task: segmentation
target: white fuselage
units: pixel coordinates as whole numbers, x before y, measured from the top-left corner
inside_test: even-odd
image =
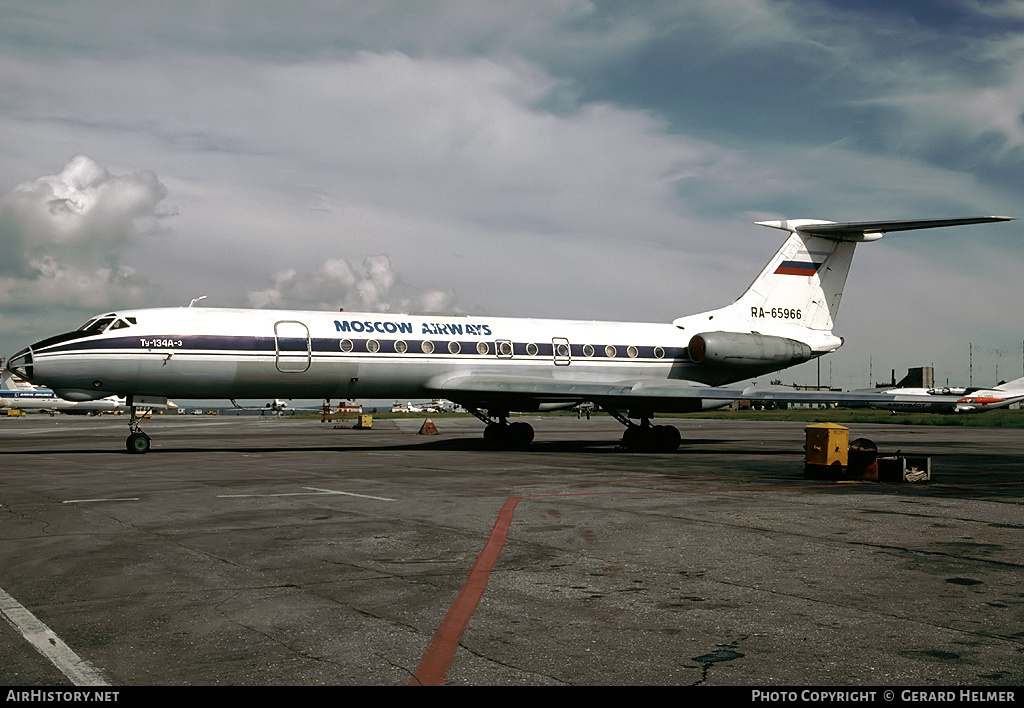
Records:
[[[734,365],[689,360],[687,347],[693,335],[735,324],[708,312],[668,324],[365,313],[184,308],[165,308],[112,313],[104,331],[67,333],[33,345],[28,377],[75,401],[115,394],[139,397],[216,398],[414,398],[431,396],[440,380],[465,375],[511,379],[522,377],[607,383],[680,380],[718,386],[791,365],[777,362]],[[821,333],[820,342],[806,342],[814,356],[836,348],[841,342],[829,333]],[[783,323],[765,332],[807,339],[808,329],[797,331]]]

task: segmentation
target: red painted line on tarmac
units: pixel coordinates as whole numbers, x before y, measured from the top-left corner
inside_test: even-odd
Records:
[[[409,685],[437,686],[443,683],[462,635],[485,590],[489,575],[505,543],[516,506],[522,497],[509,497],[501,509],[487,543],[474,564],[467,581],[434,636]]]
[[[435,686],[443,684],[464,631],[482,597],[491,572],[507,539],[516,506],[524,498],[546,498],[559,497],[681,493],[677,491],[649,490],[617,490],[610,492],[590,492],[543,494],[509,497],[501,509],[484,549],[477,558],[466,582],[434,636],[420,663],[408,685],[413,686]],[[825,485],[802,485],[792,487],[753,488],[754,491],[812,488]],[[735,489],[706,489],[683,493],[726,491],[735,491]]]
[[[505,544],[517,504],[524,498],[548,498],[582,496],[630,495],[647,494],[681,494],[710,493],[728,491],[753,491],[757,492],[825,488],[831,487],[835,488],[835,484],[815,484],[763,487],[734,487],[712,488],[686,491],[672,490],[618,490],[607,492],[590,492],[539,494],[509,497],[501,509],[483,550],[477,558],[466,582],[434,636],[420,663],[408,685],[434,686],[443,684],[464,631],[483,595],[491,572]],[[1020,482],[989,484],[982,483],[972,484],[928,485],[949,487],[1016,485]]]

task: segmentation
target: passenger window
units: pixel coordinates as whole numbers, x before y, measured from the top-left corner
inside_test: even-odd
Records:
[[[431,354],[434,350],[434,346],[432,342],[428,340],[424,340],[421,345],[421,348],[424,354]]]
[[[477,352],[481,355],[485,355],[489,353],[489,346],[487,342],[482,341],[477,343]]]
[[[397,353],[405,353],[407,350],[407,345],[405,341],[399,340],[394,343],[394,348]]]

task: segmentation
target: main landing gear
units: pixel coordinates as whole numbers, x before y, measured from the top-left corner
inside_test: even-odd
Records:
[[[508,412],[499,413],[495,418],[483,413],[477,408],[466,408],[476,417],[485,423],[484,440],[491,447],[498,449],[508,449],[517,450],[528,449],[534,438],[534,430],[531,425],[524,422],[508,423]]]
[[[140,429],[140,425],[136,413],[137,409],[135,405],[130,405],[129,434],[126,440],[126,448],[129,453],[134,454],[144,454],[149,451],[151,444],[151,440],[149,436]]]
[[[651,425],[649,416],[642,417],[639,425],[632,422],[618,410],[605,407],[604,410],[626,426],[621,443],[622,449],[629,452],[673,452],[678,449],[681,439],[680,431],[673,425]]]

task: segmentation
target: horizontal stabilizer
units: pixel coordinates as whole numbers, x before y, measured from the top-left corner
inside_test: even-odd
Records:
[[[1015,217],[997,216],[939,219],[860,222],[840,223],[808,219],[754,222],[759,225],[840,241],[864,241],[877,240],[882,234],[891,232],[987,223],[1013,220]]]

